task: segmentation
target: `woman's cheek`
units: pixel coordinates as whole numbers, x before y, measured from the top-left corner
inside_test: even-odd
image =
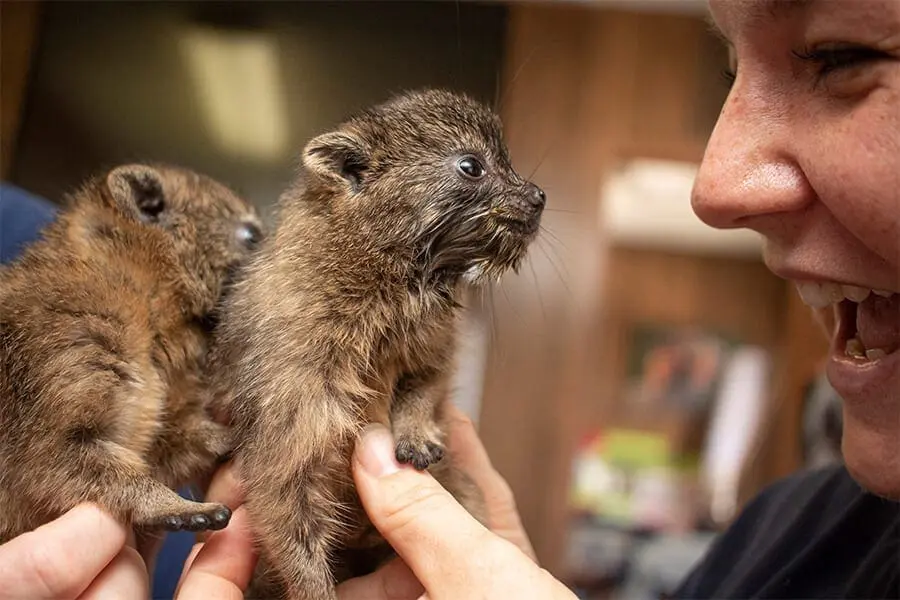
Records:
[[[870,97],[867,102],[837,119],[832,119],[808,130],[812,133],[805,141],[809,158],[805,170],[811,184],[818,196],[842,226],[879,256],[892,265],[900,266],[900,104],[889,108]]]

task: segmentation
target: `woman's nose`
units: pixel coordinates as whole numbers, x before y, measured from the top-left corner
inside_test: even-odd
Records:
[[[791,120],[772,109],[772,103],[758,93],[754,99],[736,89],[728,98],[709,142],[695,182],[692,197],[692,206],[699,218],[711,226],[722,229],[743,227],[753,229],[765,234],[789,213],[800,211],[815,197],[796,158],[791,133]]]

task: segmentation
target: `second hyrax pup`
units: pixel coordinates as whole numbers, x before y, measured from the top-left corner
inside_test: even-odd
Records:
[[[220,504],[184,500],[171,488],[205,476],[230,448],[229,432],[206,414],[203,372],[215,310],[231,275],[261,238],[261,226],[255,210],[226,187],[192,171],[167,166],[134,164],[121,166],[90,180],[69,198],[58,217],[14,263],[0,268],[0,543],[55,518],[81,501],[92,501],[140,531],[221,529],[230,521],[230,509]]]
[[[465,96],[438,90],[421,90],[398,95],[347,120],[335,130],[312,139],[302,152],[302,177],[279,199],[279,223],[225,303],[213,353],[217,384],[223,385],[235,429],[236,456],[254,529],[258,532],[267,583],[254,590],[261,596],[316,600],[335,598],[335,582],[358,571],[360,555],[385,552],[360,506],[352,481],[350,461],[358,434],[370,421],[389,425],[396,439],[396,459],[420,469],[427,468],[475,514],[480,515],[478,494],[444,457],[443,409],[454,352],[455,323],[465,285],[491,281],[519,264],[538,231],[545,200],[543,191],[514,172],[503,140],[500,119],[485,106]]]

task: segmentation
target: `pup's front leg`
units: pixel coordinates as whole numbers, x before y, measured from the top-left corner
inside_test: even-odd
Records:
[[[410,464],[420,471],[442,460],[445,452],[443,433],[437,423],[436,411],[446,392],[445,380],[434,372],[401,378],[396,387],[391,412],[392,429],[396,442],[395,452],[398,462]]]

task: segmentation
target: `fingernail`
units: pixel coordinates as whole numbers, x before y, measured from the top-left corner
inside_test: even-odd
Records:
[[[390,433],[383,425],[373,424],[366,427],[360,434],[360,440],[357,447],[358,460],[365,471],[376,477],[382,477],[399,471],[400,467],[395,458],[394,442]]]

